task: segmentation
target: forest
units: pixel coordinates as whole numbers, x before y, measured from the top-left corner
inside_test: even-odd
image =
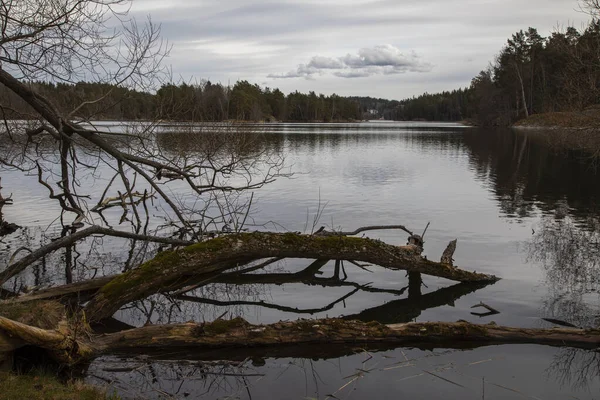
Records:
[[[598,103],[600,84],[600,22],[593,19],[585,29],[579,30],[571,26],[563,30],[556,30],[547,37],[542,37],[534,27],[515,32],[490,65],[473,78],[468,88],[434,94],[428,94],[401,101],[393,119],[406,120],[420,119],[442,121],[458,121],[468,119],[479,125],[489,125],[506,126],[534,114],[565,111],[574,112],[581,111]]]
[[[600,91],[600,21],[592,20],[586,29],[579,30],[573,27],[554,31],[547,37],[542,37],[534,27],[514,33],[491,64],[474,77],[468,87],[432,94],[428,93],[399,101],[368,97],[345,97],[334,94],[327,96],[312,91],[307,94],[296,91],[286,95],[278,89],[264,88],[242,79],[230,87],[204,80],[197,83],[164,84],[156,91],[137,91],[113,84],[84,82],[64,83],[32,82],[34,90],[52,100],[60,110],[76,110],[79,117],[90,119],[135,120],[216,121],[232,120],[249,121],[340,122],[375,119],[437,121],[469,121],[478,125],[508,126],[533,114],[563,111],[580,111],[597,103]],[[0,98],[5,105],[1,111],[7,118],[27,118],[28,105],[4,87],[0,87]],[[100,99],[93,102],[88,99]]]
[[[363,119],[358,101],[333,94],[328,96],[295,92],[286,95],[277,89],[263,88],[244,80],[230,87],[208,81],[192,84],[164,84],[154,93],[130,89],[113,84],[81,82],[73,83],[64,83],[32,82],[30,86],[38,93],[52,100],[57,106],[59,111],[76,110],[75,117],[88,120],[130,120],[206,121],[211,122],[228,120],[249,121],[290,121],[294,122],[329,121],[354,121]],[[4,116],[14,119],[27,119],[31,112],[30,107],[17,96],[3,86],[0,90],[0,99],[2,99]]]

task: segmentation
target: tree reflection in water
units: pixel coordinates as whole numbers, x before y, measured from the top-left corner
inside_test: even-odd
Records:
[[[550,291],[550,296],[543,302],[544,314],[551,318],[561,319],[580,327],[596,328],[600,326],[600,317],[598,307],[598,295],[600,291],[600,222],[596,219],[591,218],[582,222],[577,222],[569,217],[563,217],[559,214],[559,218],[545,217],[541,222],[527,247],[529,260],[539,263],[545,272],[546,283]]]
[[[596,218],[591,217],[584,221],[577,222],[559,210],[557,217],[544,217],[528,246],[528,260],[537,262],[543,267],[547,284],[549,288],[549,296],[544,300],[542,313],[549,317],[568,322],[579,327],[600,328],[600,221]],[[563,385],[578,388],[588,387],[591,382],[600,378],[600,353],[596,350],[591,351],[569,348],[563,348],[555,356],[553,362],[547,371],[550,376],[555,376]]]

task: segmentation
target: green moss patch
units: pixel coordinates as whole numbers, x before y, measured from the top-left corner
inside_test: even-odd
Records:
[[[205,334],[212,335],[216,335],[225,334],[237,329],[242,328],[249,326],[249,323],[242,318],[238,317],[230,320],[219,319],[209,323],[204,324],[203,327]]]
[[[451,338],[457,336],[464,336],[468,337],[475,336],[487,336],[488,332],[484,326],[467,323],[456,323],[452,324],[444,323],[425,323],[421,324],[416,324],[407,326],[408,333],[420,336],[439,336]]]

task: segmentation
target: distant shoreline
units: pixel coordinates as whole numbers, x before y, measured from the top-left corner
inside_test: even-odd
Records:
[[[257,121],[243,120],[200,121],[176,120],[161,120],[131,119],[98,118],[88,122],[78,122],[83,125],[98,123],[147,123],[161,125],[166,125],[171,124],[175,125],[196,124],[225,124],[229,123],[234,124],[283,124],[287,123],[294,124],[339,124],[381,123],[414,123],[437,124],[454,124],[465,127],[474,127],[478,126],[474,121],[470,120],[455,121],[403,120],[386,120],[382,119],[362,120],[356,120],[352,119],[346,120],[333,120],[329,121],[317,120],[306,121],[300,120],[285,120],[281,121],[273,120],[261,120]],[[28,122],[37,121],[37,119],[16,119],[6,118],[7,121],[18,122]]]
[[[533,115],[526,119],[517,122],[511,127],[516,131],[532,138],[542,140],[547,144],[557,149],[566,149],[583,151],[594,157],[600,156],[600,107],[596,106],[582,111],[572,112],[560,112],[537,114]]]

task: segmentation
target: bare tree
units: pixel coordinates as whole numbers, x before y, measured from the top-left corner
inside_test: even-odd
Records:
[[[212,143],[196,154],[175,154],[163,145],[171,138],[156,136],[157,126],[155,122],[129,126],[126,132],[103,129],[92,122],[94,114],[86,115],[84,107],[103,99],[88,99],[71,110],[62,111],[36,89],[35,80],[49,80],[72,83],[82,80],[107,83],[145,90],[155,88],[168,77],[160,64],[168,49],[160,39],[160,28],[149,20],[142,26],[127,15],[129,0],[30,0],[3,2],[0,19],[2,25],[0,83],[28,105],[29,112],[20,116],[24,121],[5,121],[3,134],[25,149],[21,154],[3,158],[4,164],[34,172],[63,210],[62,219],[64,228],[79,228],[83,222],[94,223],[89,211],[100,211],[116,203],[128,206],[135,232],[139,233],[144,225],[141,210],[146,199],[156,195],[166,204],[177,228],[196,240],[203,234],[202,220],[195,225],[185,213],[187,208],[170,195],[166,181],[181,180],[199,197],[257,188],[271,181],[281,170],[282,160],[276,157],[269,158],[259,149],[250,149],[251,135],[240,136],[240,128],[219,127],[218,135],[202,136],[201,141]],[[102,165],[115,173],[106,188],[98,200],[91,197],[95,194],[82,192],[80,177],[98,171]],[[238,153],[222,151],[225,146],[238,148]],[[41,145],[47,145],[52,151],[38,152]],[[188,127],[188,141],[196,132]],[[258,160],[266,169],[261,175]],[[1,110],[8,110],[11,106],[2,105]],[[232,176],[239,178],[233,183]]]
[[[496,282],[496,276],[462,270],[451,263],[433,262],[422,256],[424,239],[401,225],[364,227],[348,232],[319,231],[309,235],[294,233],[244,232],[253,198],[251,192],[285,174],[280,150],[260,141],[261,132],[252,126],[223,124],[160,124],[156,120],[116,127],[94,122],[98,111],[88,105],[100,103],[107,93],[66,110],[49,100],[36,85],[36,79],[72,83],[82,79],[150,91],[169,77],[160,65],[169,48],[160,40],[160,28],[149,19],[142,26],[128,15],[129,0],[13,0],[0,3],[0,88],[9,91],[19,106],[0,104],[4,116],[0,155],[3,166],[32,174],[58,205],[62,235],[34,249],[13,254],[0,275],[0,284],[4,284],[53,252],[65,249],[65,285],[23,294],[15,286],[11,300],[0,305],[0,314],[27,304],[42,308],[57,317],[42,326],[21,313],[10,314],[13,319],[0,316],[0,358],[27,343],[43,347],[62,363],[76,363],[119,345],[119,336],[112,336],[96,347],[83,338],[95,338],[87,322],[100,322],[134,302],[161,295],[168,299],[190,287],[198,288],[222,276],[224,272],[240,275],[262,268],[259,259],[288,257],[371,262],[390,269],[428,274],[462,282]],[[124,270],[80,280],[72,275],[76,244],[89,236],[124,238],[133,241]],[[349,237],[363,232],[382,229],[401,229],[410,235],[407,246],[397,246],[366,238]],[[136,256],[136,242],[143,251],[149,242],[172,247],[149,260]],[[156,333],[152,328],[131,331],[138,345]],[[198,332],[196,325],[189,333],[187,327],[167,345]],[[116,207],[123,211],[120,218],[107,211]],[[190,104],[170,104],[170,110]],[[368,332],[377,333],[379,328],[369,328]],[[155,303],[149,302],[150,316]],[[57,332],[58,324],[68,327]]]
[[[600,0],[580,0],[579,2],[579,6],[580,10],[590,15],[595,18],[599,16],[600,14]]]

